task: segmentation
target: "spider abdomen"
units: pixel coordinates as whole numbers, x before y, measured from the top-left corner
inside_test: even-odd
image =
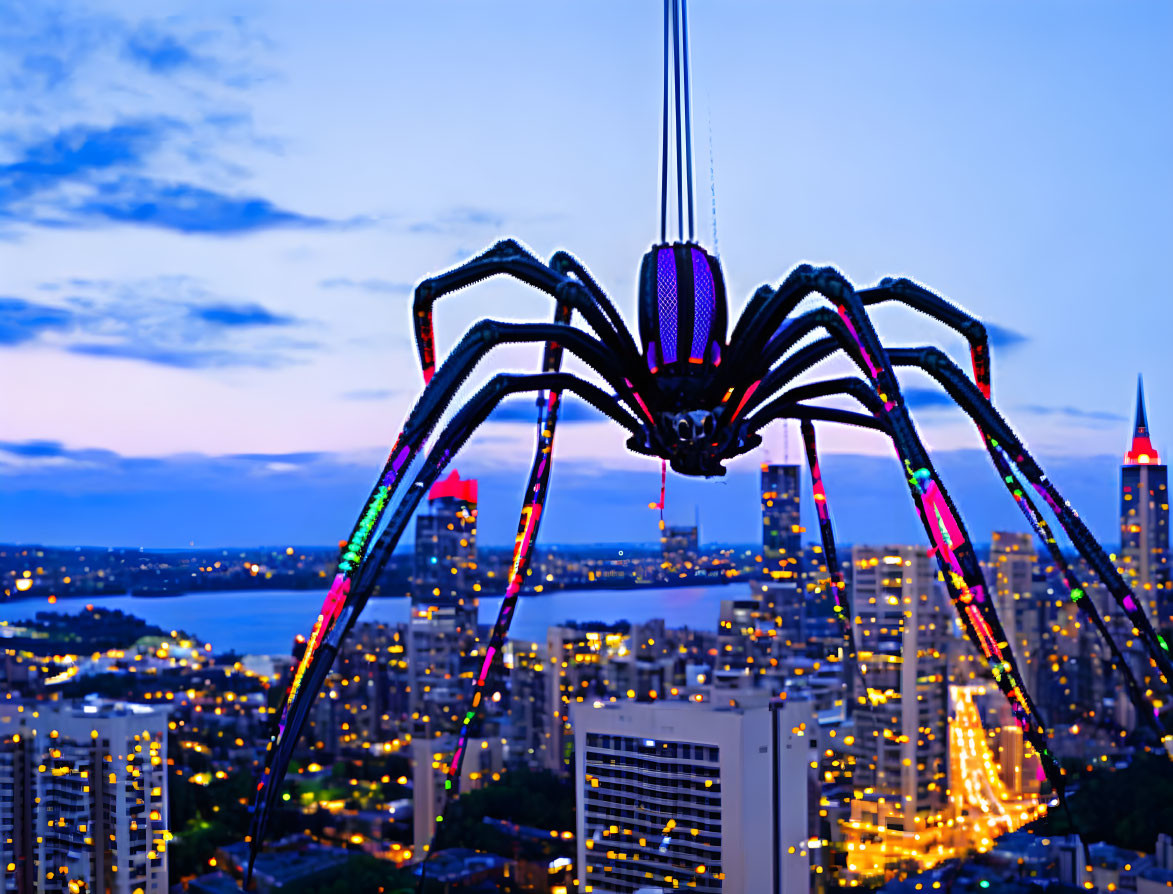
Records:
[[[720,364],[727,326],[727,304],[724,280],[718,260],[693,243],[675,243],[655,246],[643,258],[639,281],[639,324],[641,343],[650,370],[655,373],[665,370],[676,372],[709,369]]]

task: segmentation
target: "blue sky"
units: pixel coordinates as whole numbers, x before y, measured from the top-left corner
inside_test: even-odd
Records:
[[[134,544],[331,542],[343,536],[421,383],[409,341],[409,299],[415,283],[510,234],[544,257],[563,247],[582,258],[633,324],[635,269],[657,231],[660,4],[308,4],[0,3],[0,268],[0,541]],[[735,314],[758,284],[779,281],[797,262],[834,263],[860,285],[894,274],[913,275],[1001,329],[994,357],[995,401],[1099,533],[1114,544],[1115,465],[1126,446],[1136,374],[1143,371],[1157,449],[1173,429],[1168,248],[1173,242],[1172,12],[1166,3],[694,3],[691,10],[700,232],[711,246],[710,133],[720,250]],[[563,426],[545,540],[652,539],[658,464],[625,453],[622,434],[604,422],[579,421]],[[829,429],[821,434],[836,517],[845,539],[917,540],[916,524],[887,447],[875,437]],[[997,501],[968,424],[910,374],[918,420],[981,541],[993,524],[1021,526]],[[755,464],[797,455],[797,433],[775,428],[760,454],[735,464],[725,482],[671,481],[668,514],[684,522],[698,505],[709,539],[748,540],[756,536]],[[517,409],[485,427],[458,466],[483,478],[483,539],[508,542],[533,440]],[[477,317],[547,318],[547,301],[514,284],[492,282],[445,301],[437,316],[442,351]],[[886,307],[876,321],[891,344],[939,344],[964,361],[964,346],[926,321]],[[535,351],[503,351],[484,370],[533,368]]]

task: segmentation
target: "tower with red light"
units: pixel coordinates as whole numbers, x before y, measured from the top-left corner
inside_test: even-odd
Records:
[[[1167,471],[1151,441],[1144,401],[1143,382],[1138,378],[1135,424],[1131,445],[1125,456],[1121,472],[1121,541],[1120,558],[1121,568],[1135,593],[1157,625],[1167,624],[1173,603],[1173,593],[1170,589],[1169,538],[1169,499]]]
[[[470,669],[477,634],[479,581],[476,546],[477,480],[461,478],[455,469],[448,477],[435,483],[428,492],[429,511],[417,516],[411,614],[408,642],[409,709],[422,728],[438,731],[454,728],[466,709],[470,695],[465,672]]]

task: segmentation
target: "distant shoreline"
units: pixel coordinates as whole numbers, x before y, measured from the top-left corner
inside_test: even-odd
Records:
[[[721,576],[694,576],[690,577],[650,581],[639,583],[628,581],[611,581],[575,582],[560,586],[544,583],[542,592],[536,592],[532,589],[523,590],[520,596],[540,598],[568,590],[636,591],[682,587],[724,586],[754,582],[748,576],[732,578]],[[324,592],[328,588],[324,582],[319,586],[280,586],[207,588],[170,592],[130,592],[119,588],[79,594],[58,594],[54,604],[67,601],[83,603],[87,600],[114,597],[127,597],[146,600],[179,598],[192,595],[214,595],[219,593],[235,595],[250,592],[263,593],[279,591],[313,592],[320,589]],[[0,600],[4,604],[47,602],[49,597],[43,594],[21,594]],[[475,594],[479,597],[499,597],[505,593],[503,588],[490,590],[484,589]],[[371,599],[396,600],[410,598],[408,594],[385,595],[372,593]]]

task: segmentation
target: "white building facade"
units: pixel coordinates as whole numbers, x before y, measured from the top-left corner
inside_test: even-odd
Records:
[[[756,692],[717,702],[614,702],[572,705],[575,749],[579,892],[615,894],[678,889],[729,894],[791,894],[810,891],[808,782],[817,753],[815,715],[811,703],[771,699]]]

